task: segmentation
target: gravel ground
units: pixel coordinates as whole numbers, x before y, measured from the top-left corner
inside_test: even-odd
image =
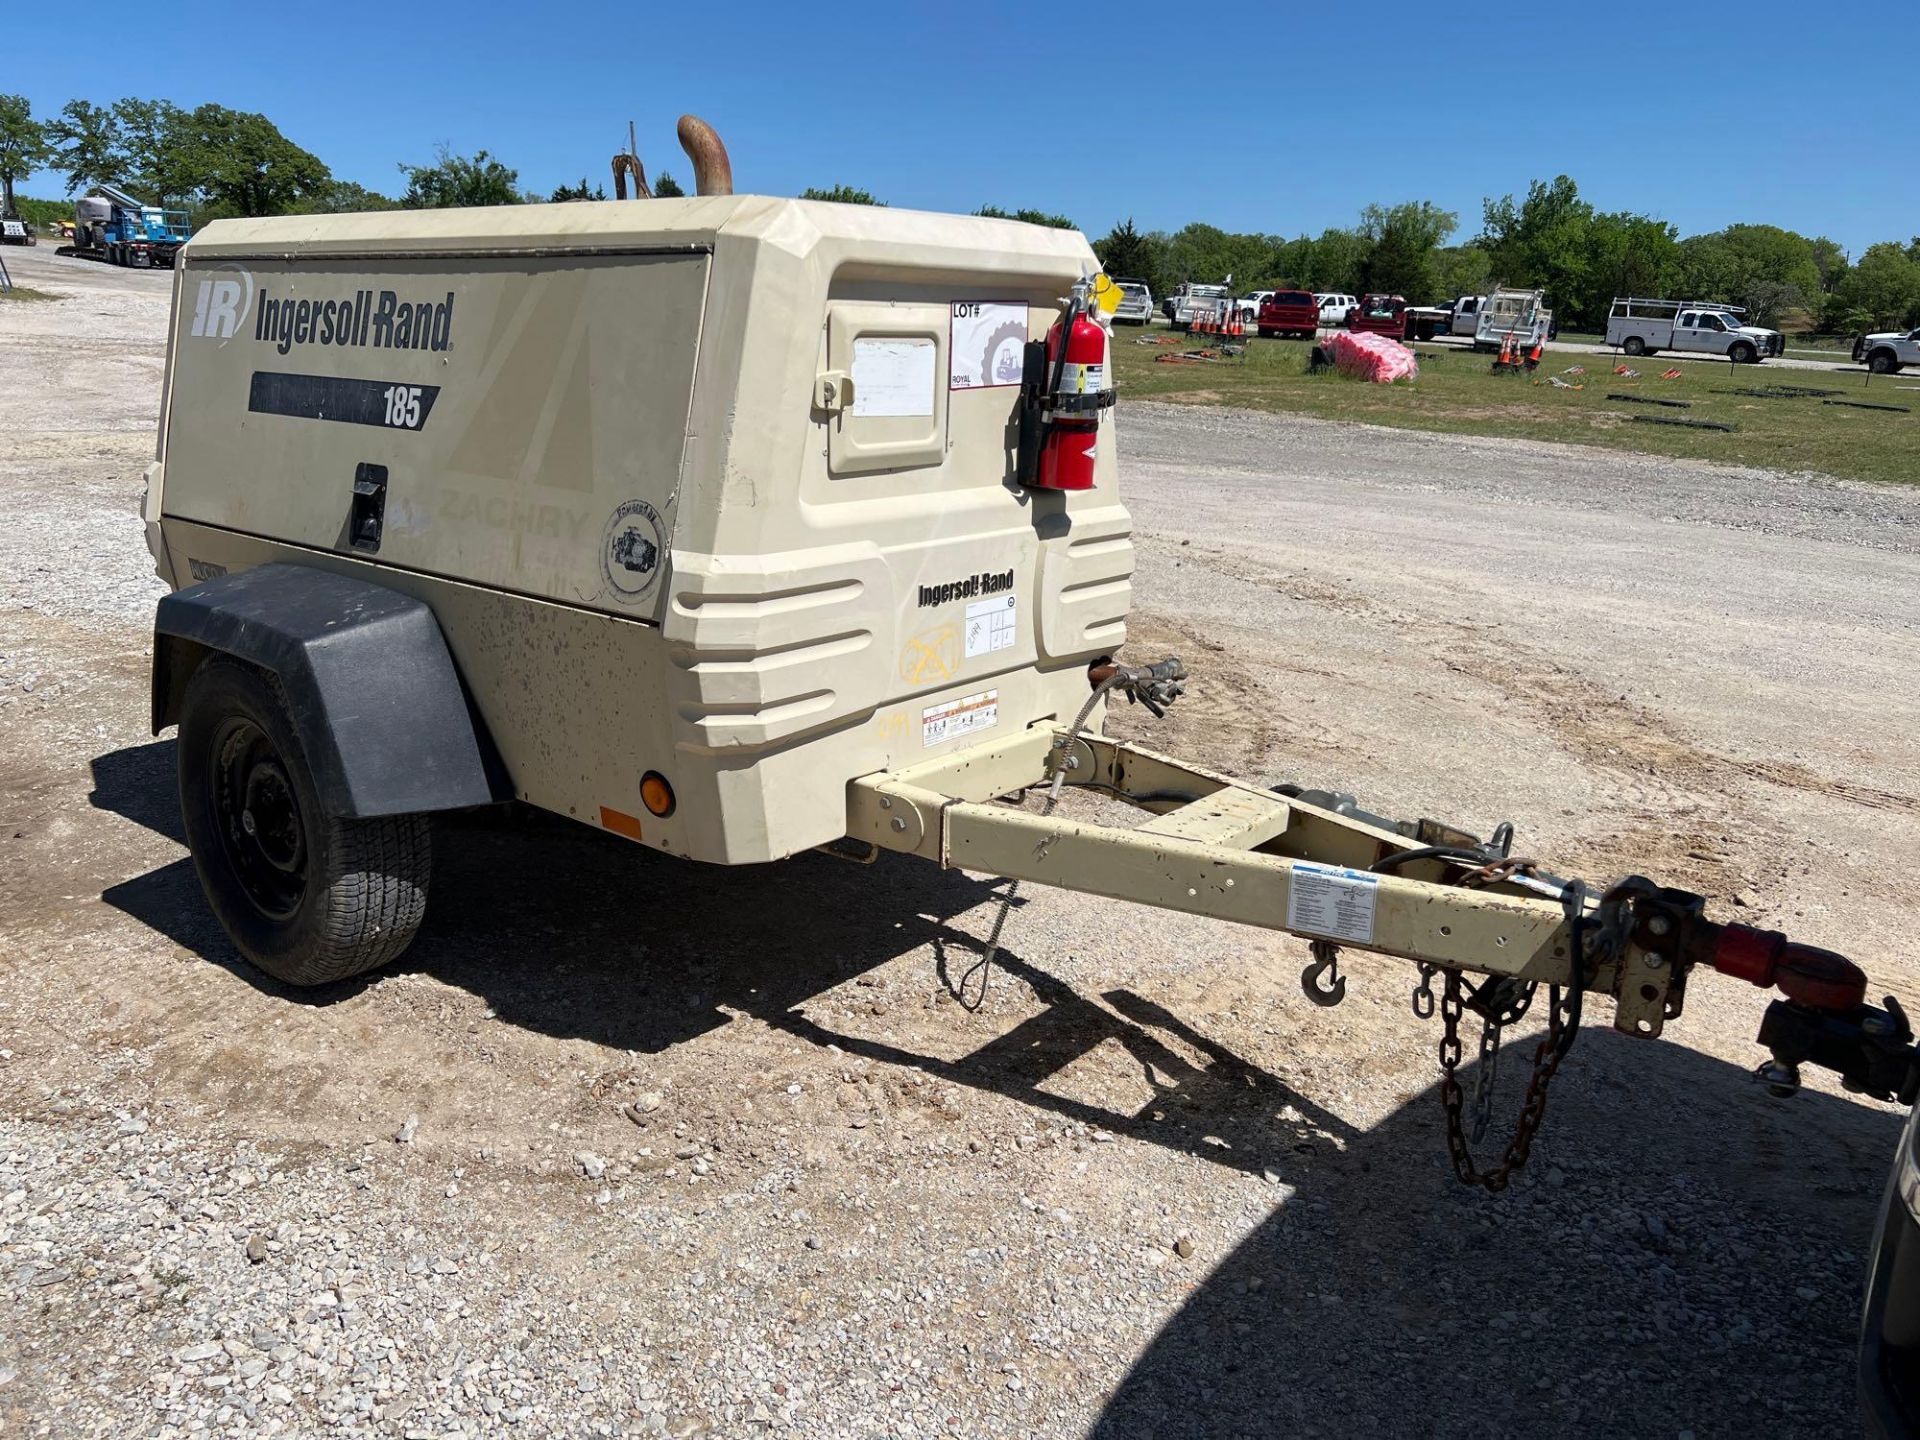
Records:
[[[1632,1042],[1594,1024],[1561,1074],[1533,1166],[1505,1197],[1468,1193],[1450,1178],[1433,1090],[1435,1029],[1408,1014],[1405,967],[1358,961],[1346,1005],[1322,1012],[1299,998],[1303,947],[1280,937],[1036,891],[1011,918],[1005,968],[978,1014],[949,1001],[993,914],[993,884],[900,861],[864,870],[816,857],[743,872],[684,866],[541,816],[462,817],[438,830],[434,906],[420,941],[395,971],[321,995],[285,993],[239,963],[207,916],[178,834],[170,746],[144,727],[152,580],[134,512],[155,418],[168,280],[29,252],[10,266],[65,301],[0,310],[0,968],[0,1435],[744,1436],[1812,1435],[1855,1430],[1850,1363],[1861,1266],[1898,1117],[1818,1084],[1783,1106],[1749,1083],[1759,994],[1703,976],[1663,1042]],[[1553,447],[1136,404],[1119,416],[1140,543],[1138,651],[1181,650],[1201,677],[1154,742],[1248,774],[1349,787],[1384,809],[1519,825],[1525,850],[1599,877],[1642,869],[1863,960],[1889,988],[1914,996],[1913,907],[1884,865],[1920,838],[1920,765],[1909,737],[1920,645],[1920,506],[1906,492]]]

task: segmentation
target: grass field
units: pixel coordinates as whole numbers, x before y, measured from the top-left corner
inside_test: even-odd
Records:
[[[1230,406],[1449,433],[1523,437],[1889,482],[1920,482],[1920,374],[1880,377],[1842,373],[1684,363],[1675,368],[1656,356],[1633,363],[1638,379],[1613,375],[1614,356],[1551,353],[1533,377],[1492,374],[1489,356],[1434,346],[1416,346],[1422,368],[1417,379],[1386,386],[1347,379],[1334,372],[1307,374],[1308,345],[1302,341],[1256,340],[1244,358],[1196,363],[1159,363],[1155,356],[1197,348],[1193,345],[1135,345],[1142,332],[1122,328],[1114,346],[1116,382],[1123,397]],[[1824,405],[1820,397],[1766,398],[1726,393],[1739,387],[1810,387],[1839,392],[1833,399],[1910,406],[1913,414]],[[1644,423],[1636,417],[1684,418],[1732,424],[1733,433]],[[1687,409],[1607,399],[1608,393],[1689,402]],[[1555,389],[1549,375],[1582,386],[1578,389]],[[1155,326],[1144,335],[1159,340],[1171,333]],[[1671,367],[1683,372],[1672,381],[1659,378]],[[1562,373],[1583,365],[1585,374]]]
[[[0,290],[0,303],[17,302],[47,301],[62,298],[57,295],[35,289],[15,285],[12,289]]]

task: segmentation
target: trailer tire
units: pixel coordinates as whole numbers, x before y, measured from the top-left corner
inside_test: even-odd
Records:
[[[1744,341],[1735,343],[1729,350],[1728,354],[1731,361],[1736,364],[1746,364],[1757,363],[1758,353],[1754,346]]]
[[[409,945],[424,916],[430,870],[430,829],[420,814],[351,818],[325,814],[281,687],[266,671],[217,655],[196,669],[183,698],[178,743],[178,775],[183,822],[192,858],[208,902],[236,947],[258,969],[290,986],[310,987],[344,980],[395,959]]]
[[[1647,347],[1645,342],[1640,336],[1628,336],[1623,343],[1622,348],[1627,355],[1637,357],[1647,353]]]

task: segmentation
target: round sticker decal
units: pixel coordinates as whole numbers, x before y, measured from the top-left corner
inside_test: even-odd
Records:
[[[663,533],[658,513],[647,501],[636,499],[624,503],[614,512],[607,527],[603,551],[603,571],[614,598],[623,604],[638,604],[651,595],[666,560]]]

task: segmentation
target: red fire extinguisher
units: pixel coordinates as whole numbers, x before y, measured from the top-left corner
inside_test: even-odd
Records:
[[[1026,483],[1035,488],[1082,491],[1094,487],[1100,411],[1113,403],[1108,357],[1108,332],[1089,314],[1088,285],[1084,280],[1076,284],[1066,312],[1052,328],[1045,343],[1039,384],[1030,386],[1040,432],[1038,459]]]

